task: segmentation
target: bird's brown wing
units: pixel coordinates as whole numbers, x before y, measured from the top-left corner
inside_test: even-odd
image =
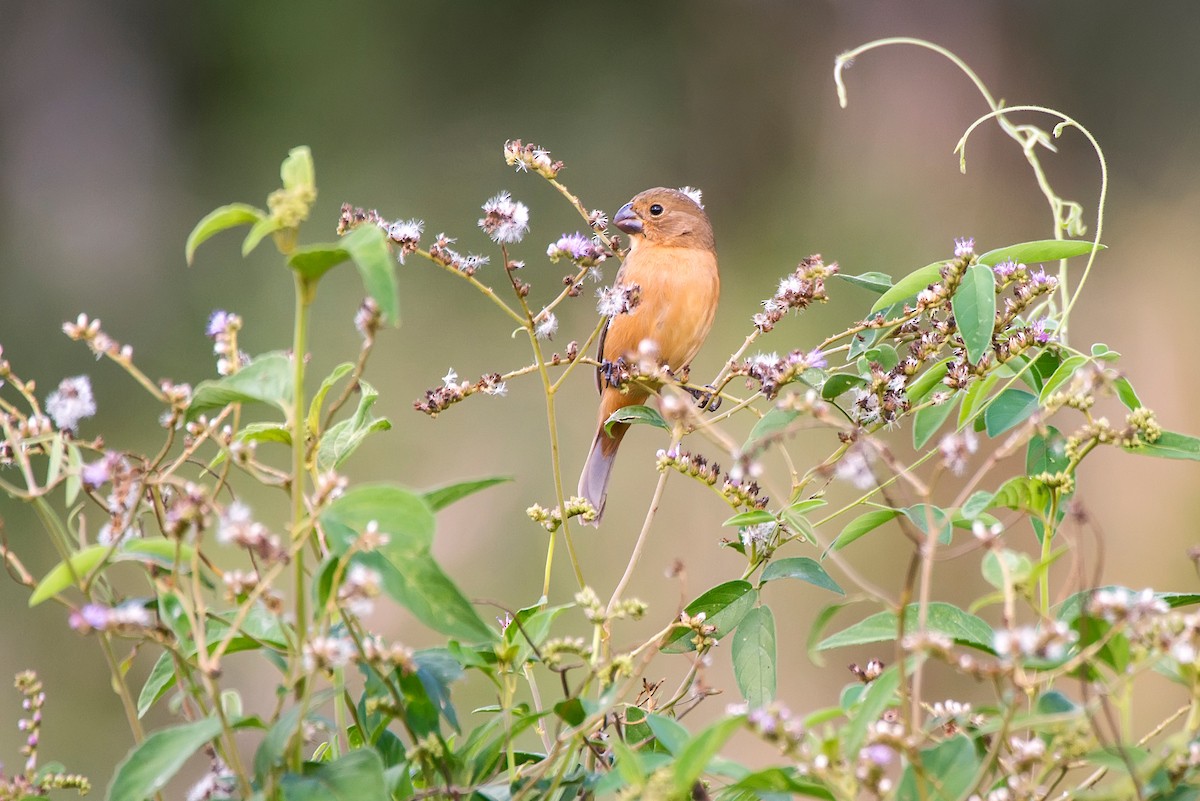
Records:
[[[603,327],[600,333],[597,350],[597,361],[602,364],[596,368],[596,384],[598,393],[602,394],[606,383],[603,376],[604,348],[606,338],[612,318],[608,318],[605,322]]]

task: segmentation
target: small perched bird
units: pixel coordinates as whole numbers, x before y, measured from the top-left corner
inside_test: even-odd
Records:
[[[712,326],[719,294],[719,279],[712,227],[698,199],[684,191],[655,187],[639,194],[619,209],[612,222],[630,237],[630,251],[616,277],[617,285],[638,285],[639,301],[630,311],[610,317],[600,337],[598,361],[610,364],[622,358],[636,364],[641,354],[654,353],[659,363],[676,370],[688,364],[697,353]],[[580,479],[578,494],[589,500],[599,513],[603,513],[607,487],[615,455],[629,424],[617,423],[606,433],[604,423],[616,410],[645,402],[650,390],[632,383],[624,393],[610,384],[602,367],[596,375],[601,397],[597,430]]]

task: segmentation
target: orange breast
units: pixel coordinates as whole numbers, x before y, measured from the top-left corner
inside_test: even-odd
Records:
[[[637,354],[641,341],[648,339],[654,341],[662,361],[674,369],[684,366],[694,358],[711,328],[719,295],[719,279],[715,254],[706,250],[643,245],[633,252],[626,261],[618,277],[619,282],[640,285],[640,304],[627,314],[619,315],[611,321],[606,337],[603,358],[610,361]]]

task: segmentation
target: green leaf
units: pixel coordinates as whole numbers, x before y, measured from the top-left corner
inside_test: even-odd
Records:
[[[933,364],[910,383],[906,390],[907,397],[914,403],[921,402],[937,388],[949,389],[944,386],[943,381],[947,373],[947,367],[951,359],[947,357]],[[946,402],[952,402],[956,399],[952,397]],[[959,394],[956,389],[953,394]]]
[[[1076,713],[1080,707],[1058,690],[1049,690],[1038,697],[1035,708],[1039,714],[1048,715],[1060,715]]]
[[[1061,363],[1044,383],[1038,397],[1039,404],[1044,404],[1052,393],[1056,391],[1073,376],[1078,369],[1088,363],[1088,359],[1080,354],[1068,358]]]
[[[719,640],[735,628],[754,605],[757,599],[757,592],[751,584],[742,580],[735,580],[718,585],[705,592],[684,609],[691,618],[704,612],[706,624],[717,627],[712,636]],[[695,635],[690,629],[679,628],[666,638],[662,651],[669,653],[678,653],[696,650],[692,640]]]
[[[137,704],[137,713],[139,718],[143,717],[145,713],[153,704],[175,681],[175,663],[170,652],[163,652],[156,661],[141,690]]]
[[[971,422],[975,420],[976,416],[988,401],[991,390],[999,383],[1001,377],[996,373],[991,373],[985,377],[971,382],[961,403],[957,424],[958,429],[963,429]],[[982,425],[976,425],[974,430],[981,430]]]
[[[966,736],[959,734],[920,752],[921,776],[918,776],[912,765],[907,766],[897,788],[897,801],[928,801],[933,798],[942,801],[960,801],[970,793],[980,766],[980,757],[973,742]],[[919,789],[918,781],[924,786]]]
[[[104,545],[91,545],[73,554],[67,560],[56,564],[36,586],[27,604],[32,607],[56,596],[85,578],[101,565],[105,557],[113,549]]]
[[[254,753],[254,775],[260,784],[264,783],[276,765],[281,764],[288,744],[300,723],[300,715],[307,710],[306,716],[313,717],[313,707],[324,703],[334,696],[332,689],[325,689],[313,695],[312,700],[306,705],[295,704],[286,708],[266,732]]]
[[[1142,444],[1125,450],[1132,453],[1163,458],[1200,461],[1200,439],[1187,435],[1174,432],[1164,431],[1156,442]]]
[[[652,425],[667,431],[672,430],[656,409],[643,405],[635,405],[618,409],[604,422],[605,432],[611,435],[612,426],[617,423]]]
[[[251,228],[244,239],[241,248],[241,256],[246,257],[257,247],[266,236],[280,230],[284,227],[278,219],[272,216],[267,216],[257,221]]]
[[[887,343],[870,348],[863,353],[859,360],[860,373],[868,376],[870,372],[869,365],[873,363],[878,365],[884,371],[891,371],[900,361],[899,355],[895,348]]]
[[[107,801],[143,801],[161,790],[196,751],[222,732],[220,718],[213,717],[152,732],[141,744],[135,746],[117,766],[106,795]]]
[[[947,260],[942,260],[927,265],[904,276],[878,298],[870,311],[874,314],[890,306],[900,304],[915,297],[918,293],[928,286],[941,280],[941,271],[947,264]]]
[[[774,407],[768,411],[755,424],[742,447],[742,453],[748,453],[760,446],[765,440],[777,438],[785,432],[794,420],[799,417],[800,412],[795,410]]]
[[[866,386],[867,382],[862,376],[843,373],[836,373],[828,376],[821,389],[821,395],[824,400],[833,400],[853,388]]]
[[[316,432],[321,422],[320,418],[324,400],[328,393],[340,380],[353,371],[354,365],[348,362],[337,365],[329,375],[324,378],[319,388],[310,402],[306,421],[309,432]]]
[[[693,786],[708,767],[710,763],[733,734],[745,724],[741,715],[723,718],[699,733],[687,743],[677,755],[674,764],[674,786],[677,797],[690,799]]]
[[[291,444],[291,431],[284,423],[254,423],[243,426],[236,434],[236,441],[241,442],[275,442],[287,445]],[[225,453],[221,453],[222,459]]]
[[[723,527],[734,526],[742,527],[777,522],[775,515],[768,511],[764,510],[750,510],[750,511],[739,513],[732,516],[725,520],[722,524]]]
[[[801,796],[833,801],[834,795],[822,785],[810,779],[800,776],[794,768],[784,767],[771,767],[749,773],[729,786],[729,790],[748,794],[747,798],[762,799],[777,795],[788,796]]]
[[[430,553],[435,524],[433,511],[422,497],[408,490],[388,485],[361,485],[350,490],[330,504],[320,516],[333,552],[338,555],[346,553],[370,523],[375,522],[380,532],[388,535],[388,543],[377,550],[359,555],[363,563],[381,572],[385,592],[427,625],[444,634],[473,642],[494,640],[497,633],[483,621],[470,603],[436,563]]]
[[[512,481],[512,477],[490,477],[482,479],[464,481],[425,491],[422,496],[434,512],[439,511],[452,504],[470,495],[495,485]]]
[[[1081,240],[1038,240],[1004,247],[987,252],[977,258],[980,263],[990,266],[994,266],[1006,261],[1028,264],[1041,263],[1060,260],[1090,253],[1093,248],[1093,242]],[[1097,250],[1107,249],[1105,245],[1096,245]]]
[[[774,580],[788,578],[798,579],[842,595],[846,594],[818,562],[808,557],[790,557],[771,561],[762,572],[760,583],[764,584]]]
[[[943,602],[932,602],[928,605],[926,626],[927,630],[948,636],[960,644],[992,652],[993,632],[990,626],[980,618],[961,610],[952,604]],[[897,632],[897,617],[892,611],[884,611],[871,616],[820,642],[816,649],[821,650],[895,640]],[[916,631],[918,618],[918,604],[907,605],[905,612],[905,633]]]
[[[831,545],[830,550],[840,550],[861,537],[898,516],[902,512],[892,509],[878,509],[864,513],[846,525]]]
[[[853,710],[851,721],[841,730],[842,753],[857,754],[865,741],[869,727],[876,723],[896,698],[896,692],[900,683],[900,672],[894,665],[887,668],[865,688]]]
[[[688,731],[674,719],[657,713],[647,713],[646,722],[661,746],[670,754],[677,755],[687,743],[690,737]]]
[[[246,204],[234,203],[217,208],[200,220],[189,235],[185,247],[185,259],[190,266],[193,262],[195,252],[199,245],[217,233],[233,227],[254,223],[266,218],[265,212]]]
[[[940,404],[921,408],[914,414],[913,433],[913,439],[914,449],[920,450],[942,426],[947,418],[952,414],[956,405],[956,398],[953,397]]]
[[[939,543],[945,545],[951,543],[953,531],[953,516],[940,507],[924,504],[917,504],[902,510],[903,514],[926,535],[935,533]],[[934,532],[929,531],[932,525]]]
[[[192,421],[201,415],[222,409],[231,403],[262,403],[274,406],[286,414],[290,409],[293,396],[293,377],[291,359],[281,352],[271,352],[257,357],[234,374],[215,380],[204,381],[197,385],[187,411],[187,420]]]
[[[1052,426],[1046,426],[1045,433],[1036,433],[1030,440],[1027,446],[1026,461],[1026,474],[1032,476],[1044,473],[1056,473],[1066,469],[1069,463],[1065,450],[1066,439],[1059,430]]]
[[[395,264],[389,250],[384,232],[376,226],[364,225],[352,231],[341,240],[357,268],[366,291],[377,303],[384,323],[396,325],[400,323],[399,302],[399,288]]]
[[[755,709],[762,708],[775,699],[776,689],[776,627],[772,612],[768,607],[760,606],[750,610],[738,626],[733,636],[732,647],[732,660],[735,680],[740,691],[750,707]]]
[[[1039,480],[1024,476],[1017,476],[1005,482],[995,494],[987,508],[1004,507],[1042,517],[1051,497],[1049,488]]]
[[[315,188],[315,170],[311,150],[308,146],[298,146],[289,150],[289,154],[281,164],[280,174],[283,187],[288,190],[303,188]]]
[[[981,566],[982,575],[987,582],[999,590],[1004,590],[1006,585],[1017,586],[1028,583],[1033,572],[1033,563],[1027,555],[1007,549],[1001,549],[997,551],[988,551],[984,556]]]
[[[996,304],[995,277],[991,268],[984,264],[975,264],[967,268],[960,283],[951,300],[952,309],[966,349],[967,357],[970,363],[977,364],[991,346],[995,320]]]
[[[984,412],[985,428],[989,437],[995,437],[1028,419],[1038,407],[1038,398],[1032,394],[1016,388],[1009,388],[1000,392]]]
[[[350,253],[340,244],[323,243],[296,248],[289,257],[288,266],[310,282],[315,282],[325,275],[330,269],[350,260]]]
[[[171,631],[178,642],[188,642],[192,635],[191,625],[182,601],[177,593],[173,591],[160,592],[158,599],[158,614],[160,619]]]
[[[1114,382],[1114,387],[1120,400],[1128,409],[1133,410],[1140,409],[1143,405],[1139,397],[1128,378],[1124,376],[1119,376]]]
[[[370,433],[391,429],[391,423],[385,418],[375,418],[369,412],[378,399],[378,391],[365,381],[360,381],[361,397],[356,411],[354,415],[331,426],[321,438],[317,453],[317,469],[322,472],[329,471],[341,466],[344,462],[361,444]]]
[[[195,546],[172,539],[158,538],[160,539],[131,539],[122,544],[113,557],[113,561],[138,561],[152,563],[162,567],[172,568],[178,561],[186,571],[192,560]]]
[[[288,801],[362,801],[387,798],[382,761],[378,753],[369,747],[352,751],[332,762],[305,763],[303,774],[285,773],[280,783],[283,800]]]
[[[876,294],[883,294],[893,285],[891,276],[883,272],[871,271],[858,275],[850,275],[842,273],[835,273],[833,277],[855,286],[863,288]]]

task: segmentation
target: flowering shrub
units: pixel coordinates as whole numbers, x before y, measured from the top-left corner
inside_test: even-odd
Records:
[[[265,210],[241,203],[220,207],[197,224],[185,247],[188,261],[211,235],[248,225],[244,253],[271,237],[294,283],[297,313],[289,350],[247,355],[238,346],[243,317],[221,310],[208,321],[216,374],[193,385],[147,379],[125,346],[83,314],[63,331],[120,367],[161,404],[162,447],[152,455],[117,450],[87,430],[96,406],[88,376],[69,378],[43,399],[4,361],[0,490],[34,506],[61,561],[41,578],[24,568],[19,542],[2,550],[10,572],[30,588],[31,603],[59,602],[67,625],[102,649],[135,743],[107,786],[109,799],[144,799],[159,793],[197,751],[211,764],[188,798],[752,798],[791,795],[828,799],[1198,798],[1200,790],[1200,615],[1185,611],[1200,595],[1082,586],[1063,603],[1052,604],[1052,569],[1073,519],[1078,464],[1100,446],[1167,458],[1200,459],[1200,440],[1165,430],[1116,366],[1120,356],[1100,343],[1081,351],[1069,342],[1069,318],[1101,244],[1083,237],[1083,207],[1053,194],[1038,161],[1039,148],[1075,122],[1060,115],[1052,133],[1012,122],[984,91],[992,119],[1023,148],[1055,215],[1053,238],[987,249],[964,237],[939,259],[896,280],[882,273],[849,274],[817,255],[802,259],[758,310],[747,311],[748,334],[712,381],[693,381],[687,365],[662,365],[652,349],[612,364],[591,358],[605,321],[638,308],[640,287],[600,281],[625,252],[604,211],[589,209],[558,180],[564,165],[536,144],[505,143],[506,163],[554,186],[581,215],[581,230],[565,232],[544,250],[566,273],[549,294],[514,254],[526,245],[531,209],[504,190],[482,204],[478,226],[496,246],[490,255],[460,253],[448,234],[426,235],[424,222],[344,205],[333,243],[300,245],[299,231],[317,194],[312,154],[296,147]],[[528,358],[512,369],[463,379],[452,369],[413,406],[433,418],[475,395],[504,395],[513,380],[541,382],[554,480],[527,513],[548,534],[541,592],[518,587],[498,629],[490,625],[430,555],[439,510],[502,480],[484,479],[423,491],[379,483],[351,486],[339,471],[367,437],[391,427],[366,376],[378,328],[398,321],[397,261],[438,268],[482,295],[524,335]],[[558,443],[558,396],[567,380],[588,380],[597,369],[615,386],[649,385],[658,404],[621,409],[611,420],[663,429],[654,496],[623,576],[604,600],[575,551],[571,529],[598,511],[564,489]],[[740,555],[737,570],[678,610],[653,609],[626,592],[670,477],[681,476],[715,492],[731,508],[723,547]],[[879,649],[832,703],[811,699],[789,707],[777,695],[777,631],[769,584],[800,580],[832,599],[811,637],[815,652],[862,644]],[[361,351],[318,381],[306,365],[309,317],[320,278],[347,262],[359,270],[368,297],[355,316]],[[25,673],[27,763],[21,776],[0,775],[0,798],[42,795],[55,788],[88,789],[84,778],[35,766],[42,687]],[[815,343],[787,339],[787,320],[851,284],[878,296],[870,309],[848,309],[850,324]],[[853,544],[891,529],[910,540],[912,555],[896,586],[878,587],[855,569]],[[1180,711],[1144,733],[1125,724],[1134,679],[1154,669],[1179,685]],[[223,676],[222,663],[233,652],[256,652],[278,673],[274,706],[249,709]],[[712,725],[691,731],[680,718],[714,693],[697,676],[724,640],[739,697]],[[445,638],[445,646],[417,651],[371,632],[362,618],[378,603],[398,604]],[[938,560],[949,553],[976,562],[994,592],[967,610],[939,599]],[[754,769],[720,756],[732,734],[745,728],[779,754],[771,766]],[[980,682],[986,701],[946,700],[930,672],[935,664]],[[290,501],[286,518],[266,519],[239,498],[253,482],[281,491]],[[595,297],[600,321],[562,345],[561,307]],[[468,718],[455,707],[455,682],[486,682],[498,701]],[[570,598],[550,598],[555,549],[565,547],[578,588]],[[823,431],[829,449],[809,464],[789,449],[793,433]],[[145,683],[132,686],[122,653],[133,647],[159,655]],[[653,618],[656,633],[625,650],[614,645],[624,620]],[[846,586],[876,610],[833,631]],[[147,733],[143,714],[170,698],[182,722]],[[674,691],[653,680],[661,660],[684,661],[687,675]],[[119,562],[139,570],[141,590],[126,595],[109,576]],[[734,415],[755,417],[752,433],[739,442],[722,425]],[[853,502],[832,505],[825,490],[834,481],[857,488]],[[1013,532],[1029,525],[1038,544],[1028,553]],[[844,67],[876,42],[838,60],[839,90]],[[1082,275],[1068,275],[1069,260],[1086,260]],[[767,454],[779,454],[785,471],[770,470]]]

